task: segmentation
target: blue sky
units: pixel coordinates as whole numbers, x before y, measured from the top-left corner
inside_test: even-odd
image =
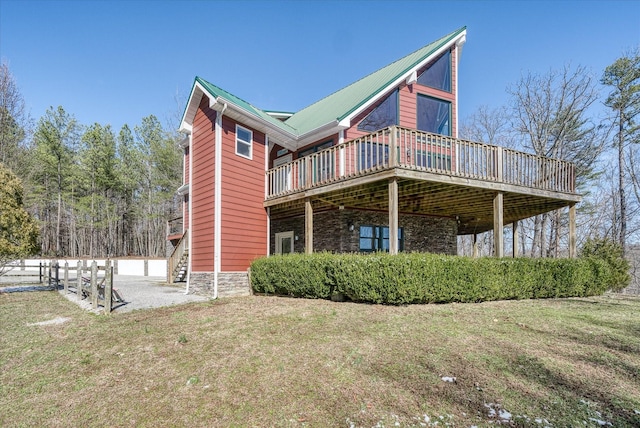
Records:
[[[629,49],[640,45],[640,1],[396,1],[273,1],[58,1],[0,0],[0,58],[7,62],[33,118],[40,118],[49,106],[62,106],[83,124],[111,124],[116,131],[125,123],[134,126],[151,113],[165,121],[181,112],[184,106],[175,102],[186,99],[196,74],[263,109],[296,111],[452,31],[467,25],[467,39],[460,64],[459,97],[461,121],[482,105],[496,107],[509,101],[505,89],[527,72],[544,73],[568,64],[586,66],[599,79],[604,68]]]

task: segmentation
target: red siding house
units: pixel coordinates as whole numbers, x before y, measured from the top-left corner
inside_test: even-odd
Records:
[[[494,230],[496,256],[503,256],[503,226],[555,209],[570,206],[570,254],[575,254],[575,204],[581,200],[576,191],[573,164],[458,138],[458,66],[467,31],[463,27],[299,111],[289,113],[261,109],[197,76],[182,119],[184,159],[184,183],[177,191],[183,198],[183,217],[170,221],[169,238],[175,247],[169,261],[170,281],[187,281],[187,291],[214,297],[248,293],[248,268],[254,259],[272,254],[325,251],[337,252],[422,251],[457,254],[457,236]]]

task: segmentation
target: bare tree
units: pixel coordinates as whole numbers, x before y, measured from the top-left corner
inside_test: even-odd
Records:
[[[532,150],[537,155],[568,160],[575,164],[578,189],[585,188],[597,175],[596,162],[603,150],[604,132],[602,127],[590,120],[589,109],[599,99],[595,80],[589,75],[584,67],[571,68],[567,66],[559,71],[551,71],[544,75],[528,74],[507,90],[512,96],[512,126],[524,149]],[[532,255],[543,256],[557,256],[562,228],[566,221],[562,217],[561,211],[535,216],[533,224]]]
[[[30,119],[27,113],[24,100],[6,63],[3,61],[0,65],[0,161],[15,171],[19,171],[19,164],[22,153],[22,146],[26,139],[30,125]]]

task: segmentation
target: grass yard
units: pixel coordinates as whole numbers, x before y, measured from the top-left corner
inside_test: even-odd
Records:
[[[412,306],[398,307],[258,296],[222,300],[106,316],[87,313],[55,292],[0,294],[0,426],[46,426],[50,427],[91,426],[289,427],[496,426],[557,427],[640,426],[640,300],[621,296],[576,299]]]

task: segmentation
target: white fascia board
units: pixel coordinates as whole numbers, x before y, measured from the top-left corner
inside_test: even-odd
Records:
[[[454,44],[458,45],[466,40],[466,29],[455,39],[443,46],[416,65],[385,87],[377,96],[372,98],[361,106],[356,110],[339,122],[339,125],[347,128],[351,126],[351,121],[365,110],[385,96],[389,94],[392,90],[398,86],[404,81],[406,82],[411,76],[415,72],[440,55]]]
[[[195,82],[194,86],[189,97],[186,108],[181,121],[181,125],[178,131],[190,134],[192,130],[193,121],[198,107],[200,103],[201,99],[204,94],[208,95],[210,106],[212,102],[216,102],[213,98],[205,89],[199,82]]]

